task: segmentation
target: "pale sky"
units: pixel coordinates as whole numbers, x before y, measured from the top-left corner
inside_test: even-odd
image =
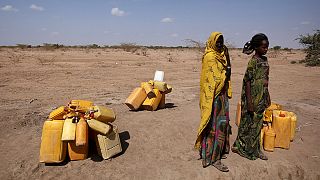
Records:
[[[183,46],[187,45],[185,39],[192,39],[198,41],[205,42],[212,31],[219,31],[223,33],[226,40],[237,47],[242,47],[245,42],[251,39],[253,35],[260,32],[264,33],[269,37],[270,47],[278,45],[282,47],[295,48],[301,47],[295,39],[301,34],[311,33],[320,28],[320,0],[222,0],[218,1],[210,0],[94,0],[0,0],[0,45],[8,45],[23,44],[40,45],[44,43],[55,43],[67,45],[84,45],[88,44],[111,45],[117,45],[121,43],[134,43],[142,45]]]

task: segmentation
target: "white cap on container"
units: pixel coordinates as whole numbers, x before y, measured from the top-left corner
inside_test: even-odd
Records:
[[[155,73],[154,77],[154,81],[159,81],[163,82],[164,78],[164,72],[162,71],[158,71],[158,69]]]

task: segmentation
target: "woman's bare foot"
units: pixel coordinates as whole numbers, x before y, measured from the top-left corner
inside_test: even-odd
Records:
[[[228,172],[229,171],[228,167],[221,162],[221,160],[218,160],[213,163],[211,164],[219,170],[223,172]]]
[[[263,160],[268,160],[268,158],[261,150],[259,153],[259,158]]]
[[[221,159],[226,159],[227,157],[226,153],[225,155],[224,153],[221,157]]]

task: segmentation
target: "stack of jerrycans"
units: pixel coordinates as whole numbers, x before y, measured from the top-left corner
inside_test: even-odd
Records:
[[[89,149],[89,127],[96,132],[94,139],[101,139],[96,143],[99,154],[106,159],[122,151],[118,132],[116,127],[109,123],[113,122],[116,118],[115,114],[112,109],[109,109],[102,106],[94,106],[91,101],[79,100],[73,100],[66,106],[62,106],[56,109],[49,114],[49,118],[45,122],[43,126],[40,151],[40,162],[47,163],[59,163],[65,160],[67,153],[71,160],[82,160],[87,158]]]
[[[116,116],[112,110],[104,107],[102,106],[93,106],[89,111],[89,112],[86,116],[89,127],[95,131],[92,135],[97,147],[97,153],[104,159],[108,159],[121,152],[122,152],[122,149],[120,140],[117,126],[115,125],[110,124],[115,121],[116,117]]]
[[[162,109],[165,108],[165,95],[171,92],[172,91],[172,87],[168,85],[164,82],[150,80],[149,82],[142,82],[140,86],[140,87],[134,89],[134,90],[129,96],[126,100],[125,103],[131,110],[136,110],[141,109],[143,110],[154,111],[158,109]]]

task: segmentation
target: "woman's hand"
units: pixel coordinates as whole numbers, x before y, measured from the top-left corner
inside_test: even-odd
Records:
[[[226,75],[226,80],[229,81],[231,76],[231,67],[230,58],[228,50],[228,49],[224,44],[224,50],[227,62]]]
[[[250,81],[247,81],[245,85],[246,86],[245,88],[245,92],[247,100],[247,109],[248,113],[253,115],[254,111],[254,108],[252,100],[251,92],[251,88]]]

